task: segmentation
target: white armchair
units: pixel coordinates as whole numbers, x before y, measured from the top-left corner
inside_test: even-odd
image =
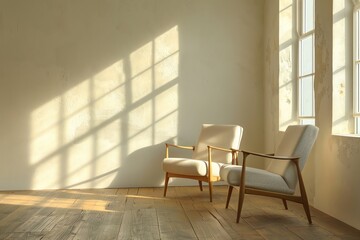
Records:
[[[196,146],[183,146],[171,144],[166,144],[166,156],[163,162],[163,169],[165,173],[165,181],[164,196],[166,196],[167,189],[170,178],[186,178],[198,180],[201,192],[202,190],[202,182],[209,182],[210,203],[212,200],[212,183],[220,180],[220,169],[223,164],[230,163],[234,163],[236,154],[234,150],[230,149],[239,149],[243,131],[243,128],[237,125],[226,125],[204,124],[203,126]],[[169,148],[172,147],[194,150],[191,158],[175,158],[169,157]]]
[[[264,154],[245,151],[241,151],[243,154],[243,161],[242,166],[234,165],[222,165],[220,172],[220,177],[229,184],[228,195],[226,203],[226,208],[228,208],[229,202],[231,197],[232,191],[235,186],[239,187],[239,198],[238,203],[237,218],[236,222],[239,222],[243,202],[245,194],[252,194],[273,197],[282,199],[284,205],[287,210],[287,200],[303,204],[309,223],[312,224],[308,201],[301,173],[310,152],[318,134],[318,128],[311,125],[300,125],[296,126],[289,126],[286,130],[281,142],[277,148],[274,154]],[[246,166],[247,158],[251,155],[271,159],[271,162],[266,169],[251,168]],[[296,186],[299,182],[300,196],[294,195]]]

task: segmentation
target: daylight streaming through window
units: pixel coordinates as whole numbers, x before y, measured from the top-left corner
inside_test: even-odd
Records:
[[[314,81],[315,71],[314,60],[315,56],[314,49],[314,28],[315,24],[314,13],[314,0],[303,0],[299,2],[300,7],[299,8],[300,23],[299,30],[299,51],[298,74],[298,115],[300,124],[315,124],[315,110],[314,87]]]

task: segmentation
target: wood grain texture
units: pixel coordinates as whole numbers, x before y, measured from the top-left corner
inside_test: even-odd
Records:
[[[22,191],[0,192],[0,239],[123,239],[241,239],[247,240],[284,239],[308,240],[315,239],[346,239],[351,240],[360,239],[360,231],[349,226],[315,209],[311,210],[314,223],[309,225],[301,205],[293,203],[288,204],[289,210],[285,210],[282,200],[249,195],[244,203],[240,223],[236,223],[237,198],[235,197],[229,202],[229,208],[225,209],[227,186],[214,186],[213,203],[208,202],[208,190],[199,191],[198,186],[192,187],[169,187],[168,191],[172,193],[169,197],[163,198],[163,188],[138,188],[106,189],[35,191]],[[238,194],[238,190],[233,192],[234,196]]]

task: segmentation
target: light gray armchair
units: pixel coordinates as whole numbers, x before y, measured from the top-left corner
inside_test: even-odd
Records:
[[[228,194],[226,204],[226,209],[228,207],[233,188],[236,186],[240,187],[236,222],[239,222],[240,217],[245,194],[250,194],[268,196],[282,199],[284,205],[287,210],[287,200],[299,203],[303,205],[309,223],[312,223],[309,206],[304,184],[301,173],[310,152],[318,134],[318,128],[311,125],[297,125],[295,126],[289,126],[286,130],[281,142],[277,148],[274,154],[264,154],[245,151],[241,151],[243,154],[243,161],[242,166],[236,165],[222,165],[220,172],[220,177],[229,184]],[[271,159],[271,162],[266,169],[251,168],[246,166],[248,155]],[[300,189],[300,196],[295,196],[295,189],[298,182]]]
[[[166,155],[163,161],[163,169],[165,173],[165,180],[164,197],[166,195],[168,184],[170,178],[185,178],[197,180],[199,183],[200,189],[202,192],[202,182],[209,182],[210,203],[212,200],[212,183],[220,180],[220,168],[223,164],[230,163],[234,163],[235,159],[235,151],[230,149],[238,149],[242,138],[243,128],[237,125],[226,125],[204,124],[202,127],[200,135],[196,146],[183,146],[171,144],[166,144]],[[172,147],[194,150],[191,158],[177,158],[169,157],[169,148]]]

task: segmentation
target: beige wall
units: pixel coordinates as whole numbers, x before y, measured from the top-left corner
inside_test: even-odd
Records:
[[[316,7],[316,63],[315,88],[316,110],[316,124],[320,129],[318,139],[312,154],[303,171],[309,199],[312,206],[353,226],[360,230],[360,192],[359,188],[360,176],[358,172],[360,168],[359,158],[360,154],[360,138],[339,136],[332,135],[333,108],[332,103],[333,90],[332,35],[333,19],[332,4],[325,0],[316,0]],[[265,123],[267,140],[266,148],[273,149],[283,134],[279,130],[279,100],[279,66],[280,59],[279,54],[281,47],[279,47],[279,26],[279,8],[284,2],[291,3],[296,1],[286,0],[280,0],[280,5],[278,0],[266,1],[266,3],[265,46],[265,67],[264,71],[265,81],[265,109],[272,109],[265,112],[265,118],[270,121]]]
[[[0,189],[102,188],[106,187],[159,186],[163,184],[161,161],[164,155],[164,141],[171,141],[190,145],[195,143],[202,123],[241,124],[245,130],[242,146],[247,149],[262,150],[264,97],[263,92],[263,11],[264,1],[230,0],[225,1],[211,0],[184,1],[170,0],[119,0],[41,1],[14,0],[0,2],[0,166]],[[180,181],[176,184],[189,184]]]

